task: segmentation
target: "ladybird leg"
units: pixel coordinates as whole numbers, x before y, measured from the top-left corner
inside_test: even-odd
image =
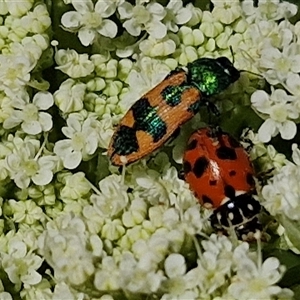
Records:
[[[202,104],[203,102],[206,106],[208,115],[208,121],[210,125],[212,122],[212,114],[217,117],[221,116],[220,115],[220,114],[219,110],[215,104],[210,101],[206,99],[203,99],[203,100]]]
[[[178,174],[178,178],[182,180],[184,180],[184,170],[183,169],[179,171]]]
[[[221,116],[220,115],[220,112],[216,105],[210,101],[208,100],[204,100],[208,110],[208,112],[210,112],[216,116],[217,117]]]
[[[217,126],[210,126],[210,131],[211,137],[212,137],[216,138],[222,135],[223,133],[224,135],[224,133],[220,126],[216,125]]]
[[[241,139],[243,146],[249,154],[252,149],[254,145],[253,143],[248,136],[250,132],[253,129],[249,127],[247,128],[242,132]]]

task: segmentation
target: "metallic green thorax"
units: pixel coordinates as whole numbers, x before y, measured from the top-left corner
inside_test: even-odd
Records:
[[[216,59],[208,58],[201,58],[187,65],[188,73],[188,79],[189,83],[195,86],[202,92],[204,96],[209,96],[220,93],[228,87],[232,83],[236,81],[239,77],[240,73],[232,64],[226,57],[221,57]]]

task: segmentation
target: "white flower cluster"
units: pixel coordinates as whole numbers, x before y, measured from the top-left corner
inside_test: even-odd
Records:
[[[300,220],[300,214],[299,216],[300,208],[300,189],[298,183],[300,179],[300,151],[296,144],[293,144],[292,151],[293,149],[292,159],[293,157],[293,162],[287,161],[285,165],[274,175],[262,189],[262,196],[264,200],[263,204],[270,213],[275,216],[278,215],[284,215],[288,218],[292,220]]]
[[[278,134],[287,139],[295,136],[295,126],[299,118],[299,94],[298,55],[299,24],[292,25],[285,19],[296,13],[294,5],[285,2],[261,0],[255,8],[252,1],[212,1],[213,11],[203,11],[191,3],[184,5],[182,0],[171,0],[164,6],[159,1],[145,0],[128,1],[122,0],[72,0],[56,1],[25,0],[21,1],[0,1],[0,259],[0,266],[3,272],[0,282],[0,299],[91,299],[112,300],[114,296],[119,299],[241,299],[292,299],[292,292],[277,285],[285,270],[274,257],[262,261],[260,247],[257,253],[250,251],[247,243],[233,242],[227,237],[214,235],[208,221],[211,212],[201,207],[165,152],[161,151],[155,158],[147,162],[143,160],[123,169],[122,175],[108,163],[100,148],[107,149],[115,125],[134,102],[158,83],[171,71],[200,57],[231,56],[230,45],[234,54],[235,64],[238,68],[262,73],[270,85],[281,84],[271,89],[270,97],[265,91],[255,92],[258,83],[245,76],[231,88],[232,97],[225,104],[250,105],[249,94],[253,93],[252,105],[266,122],[251,140],[255,140],[251,155],[254,160],[258,159],[263,170],[275,169],[274,175],[262,190],[265,207],[275,214],[287,215],[293,221],[298,220],[297,187],[299,159],[299,150],[294,148],[294,163],[288,163],[284,155],[278,153],[272,145],[266,146],[260,142]],[[183,130],[179,138],[173,142],[174,160],[180,162],[185,141],[191,131],[200,126],[199,114]],[[43,2],[53,6],[52,11],[63,11],[60,25],[50,19],[48,7]],[[65,41],[55,26],[63,28],[72,39]],[[58,41],[51,41],[55,51],[49,47],[53,31]],[[77,36],[83,47],[74,46]],[[58,48],[66,43],[70,49]],[[272,56],[266,57],[271,48]],[[47,68],[53,63],[53,69]]]
[[[100,0],[95,3],[95,6],[91,0],[79,1],[70,1],[76,11],[69,11],[62,16],[62,24],[65,28],[74,32],[78,32],[78,36],[82,44],[86,46],[93,44],[98,37],[97,35],[112,38],[116,37],[118,31],[118,27],[113,21],[109,19],[117,10],[118,16],[123,22],[123,26],[130,35],[135,36],[139,36],[142,31],[146,31],[150,36],[156,39],[161,39],[165,37],[168,29],[173,32],[177,32],[178,28],[177,24],[184,24],[192,17],[192,10],[182,6],[182,1],[171,0],[165,9],[161,4],[152,2],[145,5],[141,2],[133,5],[124,0],[112,1],[106,1]]]
[[[250,1],[243,1],[244,9],[249,19],[253,19],[256,21],[245,31],[244,41],[239,41],[238,44],[241,49],[247,52],[252,58],[254,71],[259,71],[271,86],[271,96],[264,90],[257,90],[251,97],[251,102],[252,106],[262,119],[265,120],[259,129],[259,139],[263,142],[268,142],[279,133],[282,139],[289,140],[295,137],[297,130],[296,124],[299,124],[300,102],[300,96],[299,92],[300,78],[298,74],[300,70],[300,49],[298,29],[300,25],[299,21],[294,25],[286,19],[298,12],[295,6],[286,2],[281,3],[278,1],[259,1],[258,10],[254,8],[250,9],[251,4]]]
[[[236,246],[226,237],[213,234],[201,242],[201,249],[193,237],[196,233],[204,235],[206,225],[200,210],[186,184],[177,178],[177,171],[167,168],[161,176],[156,170],[140,165],[131,168],[125,182],[121,175],[111,175],[99,182],[100,192],[93,188],[96,193],[91,195],[91,204],[82,204],[80,209],[72,213],[65,211],[52,222],[48,222],[47,227],[39,240],[39,249],[53,269],[55,278],[71,287],[88,295],[88,287],[93,289],[93,293],[101,295],[104,291],[129,297],[136,294],[151,295],[160,295],[160,299],[213,299],[221,293],[223,298],[238,299],[242,294],[244,299],[269,299],[282,296],[290,300],[293,294],[289,289],[282,289],[276,284],[283,275],[284,269],[276,258],[270,258],[262,263],[260,255],[249,251],[249,244],[243,243]],[[85,178],[81,177],[82,185],[78,181],[75,188],[84,198],[87,192]],[[195,266],[189,267],[191,260],[182,253],[194,253],[199,255]],[[129,194],[128,189],[132,184],[132,190]],[[65,193],[66,198],[71,193]],[[174,183],[171,187],[170,180]]]
[[[288,248],[298,254],[300,247],[298,240],[299,232],[300,192],[298,181],[300,181],[300,151],[296,143],[292,145],[292,153],[291,157],[293,161],[289,161],[284,154],[277,152],[273,145],[264,145],[259,139],[259,134],[255,134],[251,131],[247,131],[243,138],[251,143],[251,147],[250,156],[255,165],[258,165],[263,176],[257,180],[256,184],[259,199],[264,208],[281,224],[276,230],[281,237],[281,242],[284,248]]]

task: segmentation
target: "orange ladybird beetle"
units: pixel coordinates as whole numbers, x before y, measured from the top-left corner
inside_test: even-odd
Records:
[[[225,90],[228,86],[239,78],[240,73],[226,57],[220,57],[216,59],[208,58],[200,58],[193,62],[188,64],[186,68],[179,68],[169,73],[164,80],[134,103],[133,105],[121,120],[112,137],[108,149],[108,155],[113,165],[119,166],[131,163],[149,154],[164,144],[181,125],[193,117],[198,110],[201,104],[208,104],[208,98]]]
[[[255,192],[254,170],[247,153],[240,143],[230,135],[224,132],[219,128],[206,127],[198,130],[193,133],[189,139],[186,150],[183,157],[183,162],[184,176],[191,189],[204,207],[214,209],[211,219],[212,226],[218,229],[227,231],[230,227],[234,227],[239,236],[253,232],[261,227],[257,217],[261,209],[259,202],[252,197]]]

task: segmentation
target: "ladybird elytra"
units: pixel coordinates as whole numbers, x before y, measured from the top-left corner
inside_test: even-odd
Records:
[[[185,152],[183,157],[184,175],[185,179],[199,201],[204,207],[214,209],[211,219],[212,226],[216,228],[229,230],[231,226],[235,227],[236,231],[239,235],[246,235],[261,227],[257,217],[261,209],[259,202],[252,197],[255,192],[254,169],[246,151],[239,142],[230,135],[221,131],[219,128],[206,127],[198,130],[193,133],[190,138]]]
[[[239,72],[226,57],[221,57],[216,59],[208,58],[200,58],[188,64],[186,68],[178,69],[170,72],[163,81],[148,92],[137,101],[132,106],[124,116],[116,128],[109,145],[107,153],[112,163],[118,166],[131,163],[151,153],[164,144],[180,126],[193,117],[198,111],[201,104],[207,103],[207,98],[222,91],[239,78]]]
[[[185,179],[189,184],[192,190],[197,192],[200,203],[203,203],[203,195],[207,202],[208,197],[215,208],[223,204],[227,200],[247,191],[255,190],[255,186],[253,178],[254,174],[254,169],[244,148],[238,142],[232,147],[232,137],[225,133],[216,131],[215,134],[211,134],[212,129],[208,127],[196,131],[189,139],[187,149],[184,154],[183,160]],[[188,145],[193,144],[193,149]]]

